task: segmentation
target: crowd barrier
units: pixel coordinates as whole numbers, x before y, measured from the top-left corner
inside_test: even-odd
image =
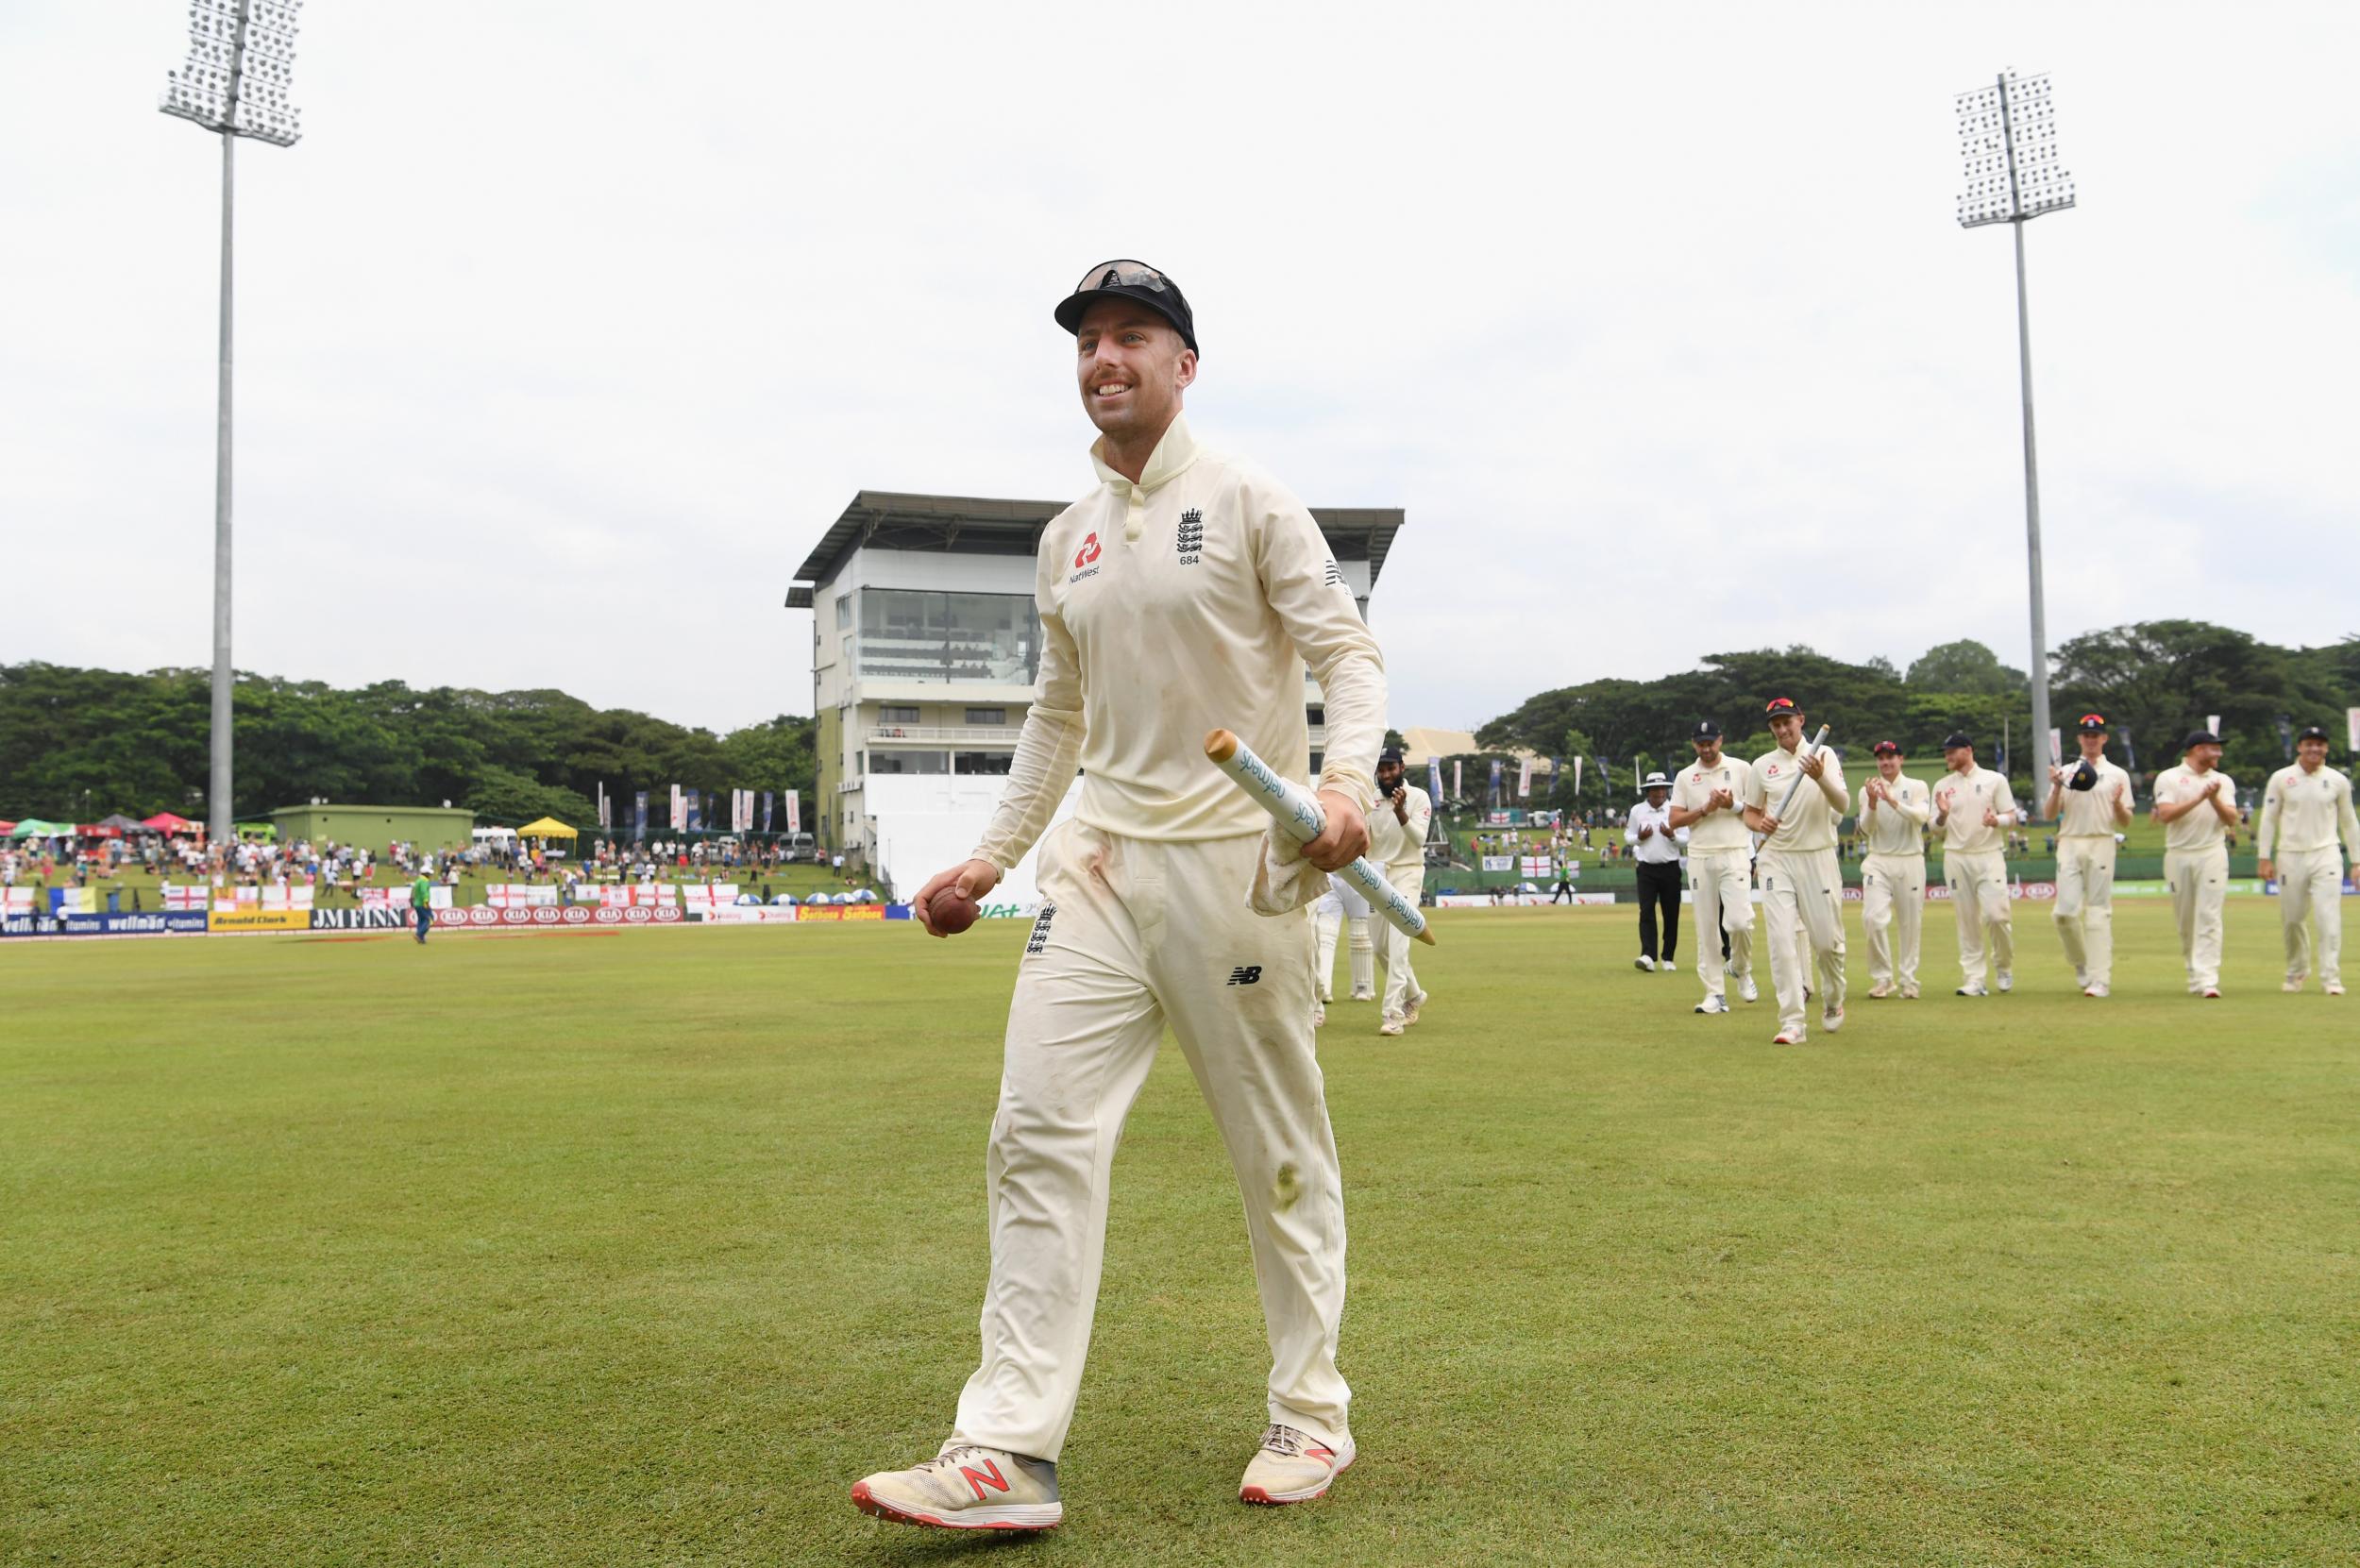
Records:
[[[232,900],[139,914],[39,909],[37,901],[9,898],[0,912],[0,937],[130,936],[329,932],[395,932],[412,929],[414,918],[405,893],[399,901],[385,900],[352,908],[325,909]],[[881,903],[781,905],[723,902],[717,897],[686,905],[667,902],[487,904],[457,908],[445,900],[432,907],[433,928],[439,932],[612,930],[637,927],[911,920],[908,905]]]

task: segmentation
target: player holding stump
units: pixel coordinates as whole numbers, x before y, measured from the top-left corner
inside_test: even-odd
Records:
[[[1694,1011],[1701,1015],[1729,1013],[1724,975],[1736,981],[1745,1001],[1759,994],[1750,971],[1754,921],[1751,895],[1751,840],[1740,804],[1746,768],[1723,755],[1721,728],[1712,719],[1699,720],[1691,735],[1696,761],[1677,774],[1673,785],[1669,821],[1673,830],[1688,830],[1689,879],[1696,931],[1697,970],[1706,993]],[[1728,957],[1722,959],[1725,921]]]
[[[1041,908],[1019,965],[986,1164],[991,1267],[981,1319],[982,1362],[964,1388],[952,1434],[934,1459],[859,1481],[851,1495],[863,1511],[911,1523],[979,1529],[1044,1529],[1062,1519],[1055,1470],[1073,1413],[1098,1292],[1111,1164],[1124,1121],[1170,1025],[1220,1129],[1237,1172],[1273,1357],[1266,1428],[1239,1486],[1242,1501],[1283,1504],[1318,1496],[1355,1458],[1336,1346],[1344,1298],[1344,1226],[1338,1160],[1314,1054],[1311,901],[1363,850],[1386,702],[1382,659],[1309,512],[1258,470],[1195,444],[1181,411],[1199,362],[1191,311],[1175,283],[1140,262],[1095,266],[1054,313],[1076,336],[1078,390],[1094,425],[1098,488],[1046,525],[1037,551],[1040,673],[1002,799],[975,857],[931,879],[915,902],[930,932],[936,892],[986,893],[1039,836],[1080,766],[1084,777],[1075,815],[1040,843]],[[1226,726],[1284,776],[1306,777],[1306,661],[1324,694],[1330,739],[1317,793],[1327,829],[1294,857],[1270,843],[1262,808],[1205,760],[1203,735]]]
[[[2066,954],[2084,996],[2101,1000],[2110,994],[2112,955],[2111,906],[2118,832],[2132,822],[2130,776],[2105,758],[2106,722],[2100,715],[2087,714],[2079,720],[2078,738],[2082,756],[2076,767],[2052,767],[2046,816],[2059,823],[2056,899],[2051,912]]]
[[[2274,773],[2268,782],[2257,825],[2258,872],[2265,880],[2277,879],[2287,961],[2284,990],[2300,993],[2313,969],[2315,928],[2317,970],[2326,995],[2341,996],[2340,962],[2342,866],[2337,853],[2338,837],[2355,868],[2360,868],[2360,818],[2355,818],[2350,777],[2324,765],[2330,742],[2323,727],[2306,727],[2297,739],[2298,762]]]
[[[2217,1000],[2228,862],[2225,832],[2238,821],[2234,781],[2217,767],[2223,749],[2211,731],[2196,731],[2183,741],[2184,763],[2159,774],[2154,782],[2152,817],[2166,829],[2165,867],[2183,954],[2189,994]]]
[[[1879,774],[1863,784],[1856,812],[1866,850],[1863,865],[1863,912],[1872,983],[1868,995],[1872,1000],[1895,996],[1913,1001],[1919,996],[1918,969],[1926,882],[1923,833],[1932,814],[1927,785],[1903,774],[1903,753],[1897,743],[1884,739],[1873,749]]]
[[[1430,825],[1431,802],[1424,788],[1408,782],[1401,750],[1388,747],[1380,756],[1375,772],[1377,805],[1370,816],[1371,857],[1383,867],[1389,883],[1414,905],[1423,891],[1425,840]],[[1387,972],[1378,1034],[1396,1037],[1418,1021],[1426,994],[1418,985],[1409,957],[1411,939],[1388,920],[1380,920],[1376,934],[1382,944],[1379,955]]]
[[[1774,1044],[1804,1044],[1809,957],[1815,953],[1821,986],[1822,1025],[1833,1034],[1846,1020],[1846,942],[1841,912],[1842,880],[1835,853],[1837,824],[1849,801],[1840,761],[1825,748],[1804,749],[1803,713],[1789,699],[1776,698],[1765,708],[1776,748],[1756,760],[1744,780],[1744,825],[1763,835],[1759,861],[1774,986],[1780,1007],[1780,1026]],[[1800,789],[1789,792],[1798,774],[1804,782]]]
[[[2017,821],[2018,809],[2006,777],[1975,764],[1971,736],[1955,732],[1945,739],[1945,758],[1950,773],[1934,786],[1935,827],[1945,833],[1945,874],[1956,920],[1963,978],[1958,996],[1985,997],[1987,973],[2000,992],[2012,990],[2013,940],[2011,902],[2005,867],[2002,830]]]

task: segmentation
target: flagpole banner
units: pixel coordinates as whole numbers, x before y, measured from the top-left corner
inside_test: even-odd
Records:
[[[1495,809],[1499,806],[1503,784],[1503,764],[1501,760],[1494,758],[1490,763],[1490,784],[1491,804]]]
[[[1441,790],[1439,757],[1429,754],[1428,765],[1428,789],[1433,803],[1439,805],[1444,798]]]
[[[1517,790],[1518,799],[1529,799],[1533,772],[1532,760],[1528,757],[1521,760],[1520,765]]]
[[[2133,773],[2137,771],[2135,754],[2131,731],[2127,726],[2117,728],[2116,733],[2121,741],[2124,750],[2126,769]]]
[[[767,835],[772,831],[773,812],[773,792],[765,790],[761,796],[761,811],[762,832]]]
[[[1576,796],[1580,793],[1584,760],[1581,755],[1576,754],[1572,759],[1574,775],[1575,792]]]
[[[2051,766],[2060,766],[2063,760],[2062,744],[2062,733],[2059,728],[2053,727],[2048,732],[2051,756]]]
[[[2220,715],[2215,714],[2207,716],[2206,724],[2207,731],[2218,736],[2220,729]]]
[[[2360,751],[2360,707],[2352,707],[2347,709],[2348,749],[2354,751]]]
[[[649,791],[636,791],[633,842],[644,843],[647,837],[647,824],[649,805]]]
[[[684,831],[686,823],[684,793],[682,786],[676,784],[670,789],[670,813],[669,827],[672,832]]]
[[[792,835],[801,833],[800,807],[800,791],[795,789],[784,790],[784,808],[785,831]]]
[[[1454,759],[1452,778],[1453,782],[1452,794],[1454,798],[1463,799],[1463,778],[1462,773],[1463,764],[1460,759]]]
[[[701,799],[700,791],[692,789],[685,791],[686,831],[693,833],[700,831]]]

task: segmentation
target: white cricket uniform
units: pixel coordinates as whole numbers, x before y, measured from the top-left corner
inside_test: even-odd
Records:
[[[1796,752],[1778,749],[1758,757],[1745,774],[1744,802],[1775,816],[1796,777],[1803,779],[1776,834],[1762,841],[1758,862],[1775,987],[1780,1008],[1780,1031],[1799,1040],[1805,1037],[1806,948],[1817,957],[1822,1009],[1840,1012],[1846,1000],[1846,943],[1841,905],[1843,882],[1835,852],[1838,821],[1847,797],[1840,759],[1823,748],[1825,770],[1817,783],[1802,773]]]
[[[1422,893],[1424,868],[1424,848],[1431,818],[1431,802],[1425,791],[1403,779],[1408,820],[1398,820],[1391,803],[1380,800],[1370,812],[1371,840],[1369,859],[1382,866],[1390,884],[1414,905]],[[1388,920],[1379,921],[1380,959],[1386,969],[1382,1011],[1385,1020],[1402,1020],[1410,1005],[1424,1002],[1425,993],[1418,985],[1408,953],[1413,941]]]
[[[2228,863],[2225,822],[2210,801],[2166,823],[2165,866],[2191,992],[2218,986]],[[2201,773],[2183,763],[2158,775],[2152,787],[2155,804],[2177,804],[2197,800],[2217,779],[2222,801],[2234,803],[2234,785],[2229,775],[2217,768]]]
[[[1285,778],[1307,778],[1308,738],[1303,697],[1306,660],[1324,694],[1329,740],[1320,784],[1367,808],[1386,711],[1382,659],[1310,514],[1281,485],[1237,461],[1196,446],[1176,418],[1135,484],[1096,458],[1100,488],[1049,522],[1040,538],[1036,587],[1042,639],[1038,682],[1000,804],[976,855],[1005,869],[1038,838],[1080,765],[1085,774],[1074,816],[1040,843],[1038,884],[1045,900],[1020,962],[1005,1037],[1003,1079],[986,1161],[992,1264],[981,1318],[982,1360],[959,1398],[956,1439],[1054,1461],[1070,1425],[1098,1295],[1110,1168],[1125,1119],[1169,1024],[1180,1043],[1233,1159],[1272,1349],[1269,1416],[1336,1446],[1347,1434],[1348,1388],[1335,1366],[1346,1255],[1340,1172],[1313,1047],[1312,921],[1305,910],[1266,918],[1248,907],[1269,820],[1202,752],[1205,733],[1227,726]]]
[[[1893,801],[1871,802],[1866,784],[1861,789],[1855,813],[1867,839],[1863,863],[1863,916],[1872,982],[1879,986],[1896,985],[1911,992],[1917,988],[1926,882],[1923,831],[1931,816],[1930,794],[1924,782],[1903,775],[1889,784]]]
[[[2356,818],[2350,777],[2323,764],[2315,771],[2305,771],[2299,763],[2280,769],[2269,778],[2256,827],[2259,857],[2275,860],[2289,980],[2301,981],[2315,971],[2323,985],[2339,986],[2343,868],[2337,852],[2338,839],[2355,866],[2360,866],[2360,818]],[[2318,936],[2315,967],[2312,935]]]
[[[2112,959],[2111,905],[2119,828],[2115,802],[2130,801],[2131,781],[2125,771],[2101,756],[2092,764],[2098,779],[2089,790],[2063,789],[2059,809],[2057,894],[2051,912],[2065,951],[2084,988],[2110,986]],[[2079,758],[2068,768],[2079,769]]]
[[[1314,969],[1318,998],[1323,1003],[1333,1000],[1332,975],[1339,936],[1348,925],[1351,974],[1350,997],[1354,1000],[1374,1000],[1374,944],[1368,929],[1373,910],[1360,889],[1340,876],[1330,876],[1328,889],[1314,904],[1317,948]]]
[[[1742,980],[1750,972],[1754,915],[1751,898],[1752,838],[1739,811],[1745,799],[1746,766],[1727,755],[1711,767],[1695,761],[1676,775],[1669,804],[1686,811],[1705,812],[1714,791],[1727,789],[1733,804],[1709,812],[1689,826],[1687,879],[1692,897],[1697,946],[1696,969],[1707,997],[1725,996],[1725,971]],[[1726,965],[1720,951],[1725,919],[1730,951]]]
[[[1964,986],[1982,986],[1992,971],[2013,970],[2012,906],[2004,857],[2004,828],[2015,820],[2018,809],[2006,777],[1978,765],[1964,772],[1948,771],[1930,787],[1933,805],[1944,838],[1945,880],[1950,893]],[[1986,811],[1997,815],[1998,825],[1985,824]]]

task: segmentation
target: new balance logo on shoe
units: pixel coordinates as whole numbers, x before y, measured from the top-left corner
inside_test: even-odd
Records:
[[[973,1490],[976,1497],[979,1501],[985,1498],[986,1485],[1005,1493],[1011,1491],[1011,1483],[1003,1475],[996,1460],[986,1460],[980,1469],[970,1465],[959,1466],[959,1474]]]
[[[1251,986],[1258,983],[1262,972],[1261,966],[1250,966],[1233,969],[1226,985],[1233,986]]]

